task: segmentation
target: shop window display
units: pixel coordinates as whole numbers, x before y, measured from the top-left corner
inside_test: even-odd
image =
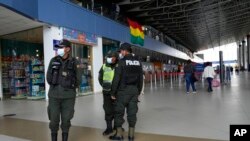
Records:
[[[32,57],[29,62],[29,66],[30,80],[30,93],[28,97],[28,99],[41,99],[45,98],[45,84],[44,65],[43,61],[37,58],[33,57]]]
[[[3,39],[1,41],[1,49],[2,55],[1,53],[2,65],[2,78],[3,94],[4,98],[23,99],[28,97],[32,97],[33,98],[39,96],[41,97],[39,98],[45,98],[45,92],[44,77],[43,56],[43,45],[38,43],[30,43],[26,42]],[[41,77],[39,86],[38,88],[37,84],[33,83],[34,79],[33,78],[35,74],[33,69],[34,69],[33,65],[35,60],[40,62],[39,66],[40,72],[39,77]],[[34,94],[33,91],[35,87],[39,90],[39,94]]]
[[[72,56],[76,58],[79,64],[79,68],[81,73],[81,79],[80,85],[78,89],[78,95],[83,95],[92,94],[93,90],[92,70],[92,52],[92,48],[89,46],[81,44],[78,44],[72,43]]]
[[[113,40],[105,38],[103,38],[103,56],[105,57],[109,51],[116,51],[120,48],[119,47],[120,42]]]

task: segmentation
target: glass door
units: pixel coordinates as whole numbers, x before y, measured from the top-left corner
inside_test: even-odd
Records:
[[[87,45],[72,43],[72,57],[75,57],[79,63],[79,68],[81,73],[80,77],[81,75],[80,81],[80,85],[78,89],[78,95],[83,95],[92,94],[93,92],[93,84],[92,67],[92,47]]]

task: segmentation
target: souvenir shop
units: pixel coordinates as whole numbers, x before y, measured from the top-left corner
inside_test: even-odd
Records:
[[[11,34],[0,36],[1,58],[1,72],[2,84],[3,99],[45,99],[45,76],[44,65],[43,38],[43,29],[44,28],[40,27],[32,29]]]

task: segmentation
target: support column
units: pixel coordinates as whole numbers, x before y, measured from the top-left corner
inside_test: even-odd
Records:
[[[45,74],[45,78],[46,76],[47,71],[51,58],[53,58],[55,55],[54,47],[53,43],[53,40],[61,40],[63,37],[63,33],[62,28],[53,26],[44,26],[43,29],[43,35],[44,51],[44,58]],[[46,86],[45,85],[46,96],[46,101],[48,98],[49,84],[45,80]]]
[[[103,45],[102,38],[100,37],[97,38],[98,42],[97,45],[93,46],[93,58],[92,56],[93,62],[92,60],[93,66],[92,64],[93,68],[93,81],[94,93],[97,93],[102,91],[102,88],[100,84],[99,83],[98,79],[99,71],[102,66],[103,62]]]
[[[246,60],[245,55],[245,43],[246,43],[244,39],[242,42],[242,59],[243,63],[242,61],[243,69],[244,71],[245,69],[245,64]]]
[[[220,70],[220,80],[221,84],[224,84],[224,74],[225,70],[224,72],[225,67],[224,69],[223,56],[223,52],[221,51],[219,51],[219,56]]]
[[[250,51],[250,35],[247,35],[247,69],[249,73],[250,71],[250,57],[249,59]]]
[[[0,97],[1,101],[3,97],[3,93],[2,80],[2,60],[1,57],[2,59],[1,53],[1,49],[2,51],[1,46],[1,39],[0,41]]]
[[[241,55],[242,50],[241,52],[242,48],[242,46],[243,45],[239,44],[239,48],[238,51],[239,49],[238,58],[238,62],[239,70],[242,64],[241,60],[242,58],[242,53]]]

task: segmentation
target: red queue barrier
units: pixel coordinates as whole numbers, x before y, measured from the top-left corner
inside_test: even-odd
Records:
[[[145,81],[146,83],[151,81],[151,77],[152,77],[152,81],[155,81],[155,74],[156,76],[157,81],[161,79],[160,78],[163,79],[163,78],[161,78],[161,76],[163,77],[164,75],[164,81],[165,80],[171,79],[171,75],[173,80],[174,80],[179,78],[180,79],[179,77],[184,78],[184,72],[158,72],[160,71],[152,73],[150,72],[145,72]],[[202,77],[202,72],[195,72],[195,74],[200,81]],[[151,75],[153,76],[150,76]]]
[[[179,75],[184,76],[185,73],[183,72],[156,72],[157,78],[157,79],[160,78],[160,75],[164,75],[163,76],[168,78],[172,76],[176,76],[174,77],[179,76],[181,76]],[[203,76],[202,75],[202,72],[195,72],[195,75],[199,77]],[[155,74],[154,72],[153,75]]]

